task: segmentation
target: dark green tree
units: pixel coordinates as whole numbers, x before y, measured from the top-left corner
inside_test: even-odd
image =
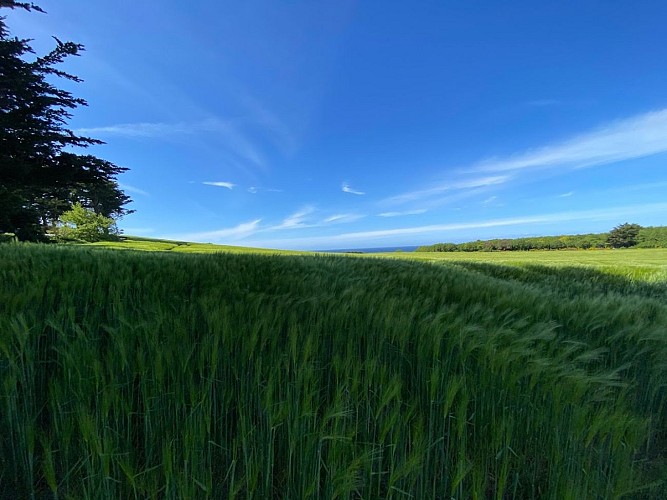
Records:
[[[85,101],[58,87],[53,83],[59,79],[80,82],[79,78],[56,68],[67,58],[80,55],[83,46],[70,42],[62,42],[55,37],[56,47],[44,56],[35,56],[29,40],[11,37],[6,27],[4,17],[0,17],[0,232],[14,233],[22,240],[43,240],[48,230],[52,228],[60,215],[78,203],[106,217],[118,217],[130,212],[124,206],[132,200],[119,188],[116,177],[127,169],[91,155],[76,154],[71,150],[103,143],[98,140],[77,135],[66,126],[73,109],[87,105]],[[0,0],[0,7],[44,11],[32,4],[10,0]]]
[[[625,248],[635,246],[637,243],[637,237],[642,227],[637,224],[624,223],[612,229],[609,234],[607,242],[612,248]]]

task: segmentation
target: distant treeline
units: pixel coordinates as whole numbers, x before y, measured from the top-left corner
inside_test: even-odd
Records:
[[[608,241],[610,233],[597,233],[592,234],[548,236],[508,239],[479,240],[462,243],[438,243],[417,248],[416,252],[463,252],[496,251],[547,250],[570,249],[599,249],[611,247]],[[636,244],[631,246],[642,248],[667,248],[667,226],[660,226],[656,227],[640,227],[636,240]]]

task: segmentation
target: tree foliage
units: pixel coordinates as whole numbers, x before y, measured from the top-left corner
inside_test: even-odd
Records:
[[[91,209],[85,208],[79,203],[75,203],[71,209],[63,213],[59,218],[54,231],[54,235],[58,241],[76,241],[93,242],[114,239],[118,237],[118,230],[113,219],[97,213]]]
[[[643,248],[667,248],[667,226],[660,226],[656,227],[643,227],[639,232],[637,239],[637,246]]]
[[[610,246],[614,248],[625,248],[634,246],[638,243],[637,238],[642,227],[636,224],[625,223],[615,227],[611,230],[607,241]]]
[[[56,47],[45,56],[35,56],[29,40],[11,37],[2,17],[0,17],[0,232],[13,232],[22,240],[41,240],[62,214],[78,203],[104,217],[117,217],[129,212],[124,206],[131,200],[119,188],[116,177],[127,169],[93,156],[74,153],[74,149],[103,143],[98,140],[77,135],[66,126],[73,109],[87,105],[85,101],[56,86],[53,82],[60,80],[80,82],[78,77],[57,68],[67,57],[78,56],[84,48],[80,45],[55,39]],[[21,8],[28,10],[42,10],[32,4],[10,0],[0,0],[0,7]]]
[[[605,248],[607,240],[607,233],[594,234],[549,236],[507,239],[478,240],[464,243],[441,243],[419,247],[416,251],[431,252],[457,252],[502,251],[542,250],[578,249]]]
[[[543,250],[576,249],[596,249],[612,247],[617,248],[636,246],[643,248],[667,248],[667,226],[651,227],[643,227],[637,224],[630,224],[626,223],[616,227],[608,233],[600,233],[577,235],[548,236],[508,239],[479,240],[461,243],[440,243],[419,247],[416,251],[425,252],[467,252],[490,251]]]

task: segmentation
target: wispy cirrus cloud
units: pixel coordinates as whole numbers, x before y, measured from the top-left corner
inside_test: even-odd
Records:
[[[450,181],[439,183],[429,188],[425,189],[408,192],[387,198],[383,202],[391,204],[398,204],[427,199],[447,193],[451,193],[459,191],[470,190],[500,185],[505,183],[511,179],[511,175],[493,175],[491,176],[473,177],[454,179]]]
[[[352,222],[360,219],[366,216],[361,214],[347,213],[343,214],[335,214],[325,218],[322,222],[326,224],[336,222],[334,223]]]
[[[505,158],[484,160],[470,168],[467,172],[482,173],[515,172],[533,169],[566,168],[580,168],[613,163],[667,152],[667,108],[610,123],[590,132],[579,135],[561,143],[531,150]]]
[[[347,183],[343,183],[341,187],[342,192],[357,195],[365,195],[366,193],[362,191],[354,189]]]
[[[109,137],[113,136],[137,139],[152,138],[167,138],[175,136],[194,136],[204,133],[213,133],[218,135],[226,149],[238,157],[259,166],[265,166],[265,160],[261,151],[254,141],[250,140],[235,121],[216,118],[210,118],[203,120],[187,122],[143,122],[127,123],[87,128],[75,129],[75,133],[86,136],[101,137]]]
[[[269,229],[277,230],[284,229],[292,229],[308,227],[312,226],[312,223],[307,222],[308,217],[315,212],[315,208],[312,206],[306,206],[287,217],[279,224],[271,227]]]
[[[202,184],[212,186],[219,187],[223,187],[228,189],[231,190],[235,187],[235,184],[231,182],[223,181],[204,181],[206,182],[202,182]]]
[[[641,191],[664,190],[667,186],[667,181],[658,180],[654,182],[633,184],[628,184],[620,186],[609,187],[601,190],[596,188],[594,191],[598,194],[607,194],[609,195],[619,193],[626,193],[636,191]],[[559,198],[566,198],[575,195],[578,191],[571,191],[555,196]],[[580,191],[585,195],[588,191],[582,190]]]
[[[663,212],[667,215],[667,203],[650,204],[599,209],[562,212],[547,214],[480,221],[421,226],[383,230],[348,233],[339,236],[360,239],[378,237],[453,231],[465,229],[472,229],[509,226],[515,226],[544,223],[563,222],[579,220],[614,220],[624,217]]]
[[[384,212],[377,214],[380,217],[395,217],[404,216],[417,215],[422,214],[428,211],[425,209],[415,209],[417,210],[400,211],[396,211]]]
[[[251,194],[256,194],[261,192],[272,193],[280,193],[284,191],[282,189],[268,188],[263,188],[255,186],[251,186],[247,188],[247,192]]]
[[[299,229],[320,227],[326,225],[334,223],[346,223],[356,221],[366,216],[362,214],[352,213],[343,213],[330,215],[322,220],[313,216],[319,211],[313,206],[309,205],[298,210],[287,217],[279,224],[264,227],[262,231],[271,231],[289,229]]]
[[[189,241],[223,242],[227,240],[234,241],[245,238],[255,233],[260,229],[259,225],[262,219],[256,219],[245,223],[242,223],[230,228],[225,228],[216,230],[183,234],[172,236],[169,239]]]
[[[272,225],[261,225],[262,219],[256,219],[230,228],[165,236],[168,239],[187,241],[200,241],[212,242],[239,241],[258,233],[264,233],[292,229],[301,229],[319,227],[334,223],[352,222],[365,216],[361,214],[348,213],[332,215],[322,220],[317,220],[313,216],[318,210],[312,206],[305,206],[285,218],[281,223]]]
[[[383,203],[398,204],[414,201],[441,198],[443,194],[451,195],[458,192],[452,199],[459,197],[466,197],[474,191],[497,187],[521,178],[525,173],[535,170],[566,170],[603,165],[667,152],[667,108],[608,123],[592,131],[578,135],[561,143],[533,149],[504,158],[493,158],[481,161],[458,171],[458,176],[451,181],[439,183],[425,189],[417,190],[386,198]],[[555,103],[547,101],[535,101],[535,105],[550,105]]]
[[[135,138],[152,137],[160,137],[175,134],[188,134],[193,133],[193,124],[188,124],[184,122],[171,123],[153,122],[138,122],[134,123],[127,123],[104,126],[85,128],[79,128],[73,131],[77,134],[100,136],[118,136]]]
[[[150,194],[146,191],[140,188],[130,185],[123,183],[119,183],[119,186],[121,190],[126,191],[129,193],[136,194],[143,196],[150,196]]]
[[[330,236],[322,236],[286,239],[277,239],[262,241],[249,241],[245,244],[262,247],[283,248],[339,248],[343,245],[361,244],[366,246],[370,243],[381,243],[387,238],[394,239],[401,236],[432,235],[436,238],[442,237],[443,233],[458,232],[465,230],[502,227],[518,227],[537,224],[543,224],[583,220],[596,221],[615,221],[643,215],[667,214],[667,203],[655,203],[651,204],[606,208],[589,210],[560,212],[528,216],[455,223],[398,228],[394,229],[351,232]]]

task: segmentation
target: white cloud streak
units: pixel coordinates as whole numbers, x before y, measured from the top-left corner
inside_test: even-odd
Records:
[[[429,198],[449,192],[452,192],[482,188],[500,185],[510,180],[511,175],[494,175],[492,176],[475,177],[465,179],[453,180],[449,182],[439,184],[430,188],[405,193],[385,199],[384,202],[394,204],[399,204]]]
[[[247,188],[247,192],[252,194],[256,194],[261,192],[268,193],[280,193],[284,191],[282,189],[268,188],[263,188],[255,186],[250,186],[252,187]]]
[[[472,222],[455,223],[383,230],[370,231],[344,234],[339,236],[357,239],[414,234],[425,234],[435,232],[444,232],[468,229],[473,229],[545,223],[563,222],[579,220],[604,220],[621,218],[629,216],[663,211],[667,213],[667,202],[647,205],[578,211],[563,212],[548,214]]]
[[[330,223],[334,222],[339,223],[346,222],[350,222],[361,219],[366,216],[359,214],[354,214],[347,213],[343,214],[336,214],[326,218],[323,221],[323,223]]]
[[[281,224],[267,228],[270,229],[280,230],[283,229],[293,229],[298,228],[309,227],[313,224],[307,224],[306,221],[307,217],[315,212],[315,208],[311,206],[307,206],[294,213],[284,219]]]
[[[362,191],[356,190],[350,187],[348,183],[343,183],[341,189],[343,192],[356,195],[365,195],[366,193]]]
[[[588,133],[582,134],[562,143],[532,150],[503,159],[492,159],[483,161],[472,167],[469,172],[509,172],[530,169],[563,168],[580,168],[613,163],[621,161],[649,156],[667,151],[667,109],[643,114],[614,122]]]
[[[460,171],[460,175],[475,176],[471,178],[441,183],[429,188],[405,193],[385,199],[384,203],[397,204],[438,197],[443,194],[469,190],[497,187],[517,178],[524,171],[553,169],[568,170],[603,165],[667,152],[667,108],[613,122],[587,133],[581,134],[561,143],[530,150],[504,158],[495,158],[484,160]],[[541,105],[552,101],[538,102]]]
[[[299,229],[319,227],[327,224],[349,222],[362,218],[365,215],[357,214],[339,214],[333,215],[319,222],[312,221],[311,215],[318,211],[312,206],[306,206],[285,218],[280,224],[262,226],[260,223],[262,219],[256,219],[252,221],[240,224],[235,227],[209,231],[205,231],[186,234],[180,234],[172,236],[166,236],[164,238],[185,241],[204,241],[213,242],[236,241],[244,239],[257,233],[268,232],[290,229]]]
[[[422,214],[428,211],[425,209],[416,209],[418,210],[399,211],[385,212],[377,214],[380,217],[395,217],[404,216],[417,215]]]
[[[210,231],[192,233],[174,236],[169,239],[188,241],[219,241],[228,240],[235,241],[250,236],[259,230],[259,225],[262,219],[255,219],[255,220],[240,224],[234,227]]]
[[[202,182],[202,184],[211,186],[222,187],[232,190],[235,186],[235,184],[230,182],[224,181],[204,181],[206,182]]]
[[[233,122],[214,118],[192,122],[145,122],[118,124],[109,126],[76,129],[75,133],[87,136],[99,136],[104,137],[113,136],[140,139],[145,138],[165,138],[180,135],[195,135],[203,133],[213,133],[218,134],[229,151],[241,158],[259,166],[265,166],[265,161],[261,152],[241,131],[239,127]]]
[[[133,194],[137,194],[143,196],[150,196],[150,194],[146,191],[137,187],[130,185],[122,183],[118,183],[121,190],[126,191]]]
[[[73,131],[77,134],[88,135],[116,136],[141,138],[144,137],[158,137],[175,134],[188,134],[193,132],[192,126],[183,122],[177,123],[160,123],[141,122],[137,123],[129,123],[87,128],[80,128]]]
[[[476,229],[533,225],[585,220],[592,221],[616,221],[643,215],[667,214],[667,203],[649,204],[579,211],[571,211],[519,217],[466,222],[398,228],[394,229],[341,233],[337,235],[306,238],[284,239],[278,239],[263,241],[249,241],[245,244],[275,248],[339,248],[354,244],[367,245],[390,238],[405,236],[426,235],[433,234],[436,238],[441,233]]]
[[[366,216],[364,215],[351,213],[335,214],[318,221],[311,216],[317,212],[316,207],[310,206],[306,206],[285,218],[280,224],[264,227],[260,231],[272,231],[290,229],[299,229],[321,227],[333,223],[341,223],[352,222]]]

